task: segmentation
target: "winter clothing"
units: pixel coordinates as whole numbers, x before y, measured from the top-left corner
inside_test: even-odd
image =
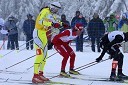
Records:
[[[128,32],[128,20],[126,18],[124,22],[124,23],[121,28],[121,31],[126,32]],[[127,46],[128,42],[123,42],[122,47],[124,53],[128,52],[128,48],[127,50],[128,47]]]
[[[107,31],[107,32],[111,32],[117,30],[117,24],[118,22],[116,18],[115,19],[115,15],[110,15],[110,16],[107,20],[103,21],[106,23],[104,24],[108,24]]]
[[[120,46],[120,42],[121,44],[124,40],[126,42],[128,39],[128,33],[126,33],[119,31],[113,31],[113,32],[106,34],[101,38],[100,46],[103,50],[101,54],[96,60],[97,62],[101,61],[106,52],[111,56],[111,60],[113,57],[112,67],[110,79],[113,77],[111,76],[117,76],[115,75],[116,73],[116,69],[118,65],[118,75],[123,74],[122,71],[123,61],[123,57],[124,57],[119,48]]]
[[[12,44],[10,45],[11,46],[11,50],[17,49],[18,50],[19,49],[19,44],[18,44],[18,30],[16,24],[18,20],[15,17],[12,16],[8,18],[8,21],[7,22],[5,22],[5,29],[8,30],[8,45],[7,46],[9,46],[10,43]],[[7,47],[7,48],[10,48],[10,47]],[[9,42],[11,42],[9,43]]]
[[[34,64],[34,74],[37,74],[38,76],[39,72],[39,71],[43,72],[46,61],[47,55],[47,50],[48,52],[47,48],[48,42],[47,38],[46,33],[52,25],[52,23],[57,23],[55,22],[56,20],[56,19],[55,15],[53,15],[50,9],[51,8],[43,8],[37,17],[35,25],[35,28],[33,32],[33,36],[36,50],[36,58]],[[37,82],[39,83],[38,80]],[[34,76],[33,77],[34,79]]]
[[[74,28],[74,27],[77,23],[81,23],[83,26],[85,28],[87,26],[87,23],[85,19],[82,15],[80,15],[80,11],[76,11],[76,16],[72,19],[72,21],[71,21],[71,28]],[[76,51],[80,51],[83,52],[83,31],[80,36],[79,36],[76,38]],[[80,16],[81,16],[81,17]]]
[[[67,29],[70,29],[70,25],[69,21],[66,20],[66,15],[62,14],[61,16],[61,20],[63,28],[60,29],[60,33],[61,32]]]
[[[98,16],[97,18],[93,18],[92,21],[91,19],[88,25],[87,31],[88,33],[88,35],[91,39],[91,44],[92,42],[91,48],[94,53],[95,51],[95,40],[97,44],[97,49],[99,53],[100,51],[100,45],[99,47],[100,38],[104,35],[105,31],[105,27],[103,22]]]
[[[35,27],[35,22],[32,18],[32,15],[29,14],[27,15],[28,19],[24,21],[23,25],[23,29],[24,33],[26,36],[26,48],[28,51],[29,47],[32,49],[33,49],[33,31]],[[31,19],[28,18],[31,17]]]
[[[60,55],[62,55],[63,58],[61,68],[61,72],[63,72],[64,71],[65,73],[65,69],[67,62],[67,61],[70,56],[70,68],[68,69],[73,69],[74,68],[75,58],[76,55],[75,54],[71,47],[69,45],[70,42],[78,36],[77,31],[73,31],[72,29],[68,29],[66,30],[65,30],[57,35],[53,38],[52,42],[54,45],[54,47]]]

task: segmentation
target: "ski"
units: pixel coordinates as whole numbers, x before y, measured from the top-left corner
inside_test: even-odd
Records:
[[[55,78],[65,78],[74,79],[85,80],[85,79],[81,77],[79,76],[84,76],[82,77],[86,76],[82,74],[76,75],[74,75],[70,74],[70,77],[66,77],[58,75],[58,73],[48,73],[46,74],[53,74],[51,75],[47,75],[47,76],[52,78],[50,79]],[[53,75],[54,74],[56,75]],[[56,76],[57,75],[59,76]]]
[[[110,82],[121,83],[125,83],[125,81],[123,80],[119,80],[121,81],[117,80],[110,80],[109,78],[105,78],[101,79],[103,78],[99,79],[100,78],[96,79],[87,79],[85,80],[92,81],[97,81]]]
[[[67,85],[75,85],[73,84],[61,82],[52,81],[48,81],[43,83],[34,83],[27,81],[12,81],[8,80],[10,81],[0,81],[0,83],[5,83],[3,82],[12,83],[25,84],[29,84],[36,85],[40,84],[38,85],[43,84],[45,85],[50,84],[50,85],[53,84],[60,84],[64,85],[62,84]]]
[[[0,69],[0,73],[10,74],[14,74],[15,75],[16,74],[17,75],[25,73],[26,72],[21,72],[13,71],[1,70]]]
[[[1,81],[0,81],[0,83],[5,83],[6,81],[7,83],[32,84],[32,85],[38,85],[38,83],[32,83],[31,80],[16,80],[16,79],[10,79],[8,78],[8,79],[5,79],[5,78],[0,78]],[[71,83],[57,82],[57,81],[46,81],[44,83],[41,83],[41,84],[65,84],[65,85],[74,85],[74,84],[70,84]],[[39,84],[40,84],[40,83]]]

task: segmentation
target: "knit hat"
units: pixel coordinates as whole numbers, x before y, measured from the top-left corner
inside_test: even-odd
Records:
[[[75,26],[76,31],[77,30],[80,30],[80,32],[83,28],[83,24],[79,23],[78,22]]]

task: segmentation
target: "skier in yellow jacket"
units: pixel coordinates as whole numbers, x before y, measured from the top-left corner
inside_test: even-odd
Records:
[[[54,2],[49,5],[51,6],[42,9],[37,17],[34,31],[33,32],[33,37],[35,45],[36,51],[36,56],[34,64],[34,75],[32,79],[32,82],[35,83],[44,83],[44,81],[49,81],[49,79],[45,77],[44,77],[43,73],[45,62],[46,64],[47,53],[48,49],[47,51],[48,47],[47,49],[48,42],[46,34],[46,32],[51,29],[49,29],[51,26],[55,28],[60,28],[61,25],[62,24],[56,21],[56,16],[53,15],[56,14],[61,7],[60,3],[58,2]]]

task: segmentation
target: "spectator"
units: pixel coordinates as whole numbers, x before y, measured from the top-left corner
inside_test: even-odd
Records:
[[[128,20],[126,14],[124,14],[123,13],[122,18],[119,23],[118,25],[118,29],[126,33],[127,31],[128,33]],[[123,42],[122,44],[122,48],[124,53],[128,52],[128,48],[127,50],[128,46],[128,42]]]
[[[100,40],[100,38],[104,35],[105,31],[105,27],[103,21],[100,19],[98,14],[96,13],[94,13],[92,21],[91,19],[88,25],[88,29],[87,27],[88,34],[91,39],[91,44],[92,42],[91,48],[94,53],[95,51],[95,40],[97,44],[97,49],[99,53],[101,51],[100,48],[99,44]]]
[[[3,41],[3,43],[0,47],[0,51],[2,48],[5,49],[5,42],[7,39],[7,37],[5,33],[2,32],[5,30],[4,27],[5,29],[4,25],[5,23],[3,22],[5,22],[3,18],[0,18],[0,39],[4,40]]]
[[[118,30],[122,30],[121,29],[124,24],[127,24],[127,18],[126,14],[122,14],[122,19],[119,21],[118,26]],[[123,31],[124,31],[124,30],[123,29]]]
[[[80,23],[81,24],[82,24],[84,28],[87,26],[87,23],[85,19],[80,12],[81,11],[76,11],[76,16],[72,19],[71,23],[71,27],[74,28],[76,24]],[[83,31],[76,39],[76,51],[78,51],[83,52]]]
[[[15,50],[19,50],[18,37],[18,32],[16,24],[18,20],[14,17],[12,16],[7,19],[9,20],[5,22],[5,29],[8,30],[8,46],[10,43],[11,48],[10,46],[11,50],[17,49]],[[8,47],[7,46],[7,48],[8,48]]]
[[[23,25],[23,29],[24,33],[26,36],[26,48],[28,51],[30,46],[31,50],[33,49],[33,31],[35,27],[35,21],[31,18],[34,17],[30,14],[27,15],[27,20],[24,21]]]
[[[117,23],[118,23],[117,19],[116,19],[114,14],[111,14],[109,18],[103,22],[105,22],[105,24],[108,24],[107,31],[107,32],[111,32],[117,30]]]
[[[61,31],[60,32],[64,31],[66,29],[70,29],[70,25],[69,21],[66,20],[66,15],[64,14],[61,15],[61,20],[63,28],[59,30]]]

